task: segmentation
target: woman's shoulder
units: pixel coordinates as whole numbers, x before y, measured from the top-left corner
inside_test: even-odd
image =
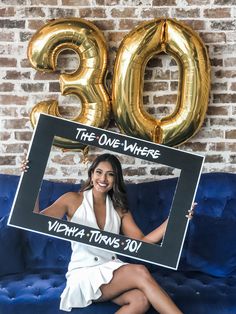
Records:
[[[116,209],[116,210],[121,219],[123,219],[125,216],[130,214],[130,212],[129,211],[124,209],[125,208],[119,208],[121,207],[117,208]]]
[[[67,210],[67,215],[70,220],[73,215],[74,215],[75,211],[79,208],[82,203],[83,199],[83,193],[81,192],[67,192],[61,196],[61,202],[65,204],[66,204]]]
[[[81,192],[67,192],[61,196],[61,200],[66,201],[73,201],[77,200],[78,201],[83,199],[83,193]]]

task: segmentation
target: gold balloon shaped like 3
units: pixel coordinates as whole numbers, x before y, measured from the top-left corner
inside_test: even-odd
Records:
[[[37,70],[45,72],[55,71],[56,69],[58,55],[64,50],[72,50],[78,54],[80,63],[78,68],[74,73],[66,74],[61,74],[59,78],[61,91],[62,95],[76,95],[81,101],[81,109],[79,115],[74,118],[73,121],[96,127],[104,128],[108,125],[110,117],[111,108],[109,96],[104,86],[104,80],[107,64],[107,51],[104,37],[100,30],[92,23],[83,19],[77,18],[64,18],[55,20],[49,22],[35,33],[28,46],[28,58],[32,66]],[[57,100],[47,100],[35,105],[31,113],[30,119],[33,126],[35,126],[39,113],[46,113],[61,117],[58,106]],[[56,137],[53,145],[66,149],[83,150],[88,148],[79,143]]]
[[[154,19],[140,24],[123,39],[117,54],[112,85],[112,108],[116,122],[121,131],[129,135],[169,146],[175,146],[184,143],[198,131],[204,120],[208,104],[210,84],[210,63],[206,48],[198,35],[191,28],[184,24],[173,19]],[[173,113],[159,120],[150,115],[144,110],[143,101],[143,96],[144,74],[147,62],[155,55],[164,51],[175,59],[179,67],[179,83],[176,107]]]

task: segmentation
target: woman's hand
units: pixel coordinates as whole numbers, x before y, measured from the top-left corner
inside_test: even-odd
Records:
[[[194,214],[194,210],[197,205],[197,203],[194,203],[191,208],[192,209],[188,210],[188,213],[185,217],[189,219],[190,221],[192,219]]]
[[[24,155],[22,160],[21,163],[21,167],[20,165],[21,172],[27,172],[29,168],[29,160],[27,158],[27,153],[28,152],[24,151]]]

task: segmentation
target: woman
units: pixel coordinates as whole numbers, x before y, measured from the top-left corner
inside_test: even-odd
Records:
[[[84,245],[77,242],[72,242],[72,254],[67,273],[67,284],[61,296],[60,309],[68,311],[75,307],[84,307],[94,302],[98,302],[110,300],[119,305],[120,309],[116,313],[138,314],[146,313],[151,304],[159,313],[182,313],[153,278],[145,266],[125,263],[116,258],[115,254],[104,250]],[[115,233],[121,232],[126,236],[150,243],[158,243],[162,238],[166,230],[167,220],[148,235],[143,234],[134,221],[132,215],[128,209],[125,185],[123,179],[121,164],[115,156],[110,154],[104,154],[97,157],[89,168],[87,181],[79,193],[73,192],[69,192],[63,195],[50,206],[39,213],[58,218],[62,218],[65,214],[69,221],[82,224],[110,232]],[[39,212],[38,205],[34,211]],[[27,167],[27,163],[23,167],[25,171]]]

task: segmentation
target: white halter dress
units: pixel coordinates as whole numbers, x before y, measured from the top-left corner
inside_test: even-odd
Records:
[[[92,303],[92,301],[98,299],[102,294],[100,288],[101,285],[109,283],[112,279],[114,270],[126,264],[118,259],[114,253],[105,250],[90,246],[77,242],[71,242],[72,250],[71,260],[68,266],[68,271],[66,275],[67,281],[66,286],[61,296],[60,309],[69,312],[72,308],[85,307]],[[93,207],[93,199],[92,190],[83,191],[83,201],[81,205],[74,214],[71,220],[73,222],[85,225],[94,228],[99,229],[96,219]],[[109,196],[106,197],[106,219],[104,229],[106,231],[118,234],[120,231],[120,226],[121,220],[117,212],[114,208],[111,200]]]

